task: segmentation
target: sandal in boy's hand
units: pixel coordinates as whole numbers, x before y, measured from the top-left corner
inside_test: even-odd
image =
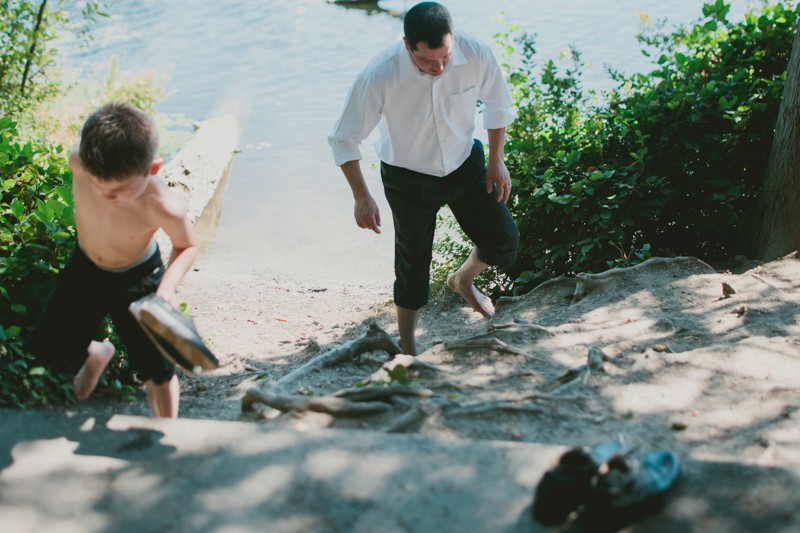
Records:
[[[202,369],[208,370],[217,368],[219,363],[216,357],[206,345],[197,331],[192,318],[184,315],[159,296],[151,294],[130,304],[129,309],[131,313],[137,320],[145,332],[165,358],[190,373],[197,374]]]

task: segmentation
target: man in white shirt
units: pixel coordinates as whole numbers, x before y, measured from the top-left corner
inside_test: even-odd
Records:
[[[453,32],[451,18],[446,8],[436,2],[423,2],[410,9],[404,18],[404,38],[380,52],[356,78],[347,97],[342,114],[328,137],[336,164],[340,166],[352,190],[355,202],[354,214],[358,226],[380,233],[381,220],[378,206],[367,188],[360,166],[360,144],[377,125],[381,134],[375,148],[381,160],[381,176],[395,226],[395,273],[394,294],[402,352],[417,355],[415,335],[421,308],[427,303],[433,240],[437,214],[442,205],[448,205],[467,236],[476,244],[466,262],[447,278],[448,286],[463,296],[473,309],[488,318],[495,313],[491,300],[474,286],[474,279],[489,266],[508,266],[514,261],[519,241],[518,230],[506,206],[512,186],[504,160],[505,129],[514,119],[508,87],[490,47],[466,35]],[[489,163],[487,168],[482,142],[473,139],[476,107],[479,99],[489,142]]]

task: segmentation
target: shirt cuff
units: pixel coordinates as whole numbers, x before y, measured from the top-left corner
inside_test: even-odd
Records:
[[[330,139],[328,141],[333,153],[335,163],[338,167],[349,161],[361,160],[362,156],[358,144],[353,142]]]
[[[484,129],[497,129],[506,127],[512,123],[516,116],[516,110],[509,108],[497,110],[492,110],[482,109]]]

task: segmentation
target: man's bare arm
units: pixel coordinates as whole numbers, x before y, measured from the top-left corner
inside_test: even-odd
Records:
[[[380,227],[381,223],[379,209],[367,186],[361,170],[360,161],[354,160],[345,163],[340,167],[347,180],[352,192],[355,201],[354,214],[357,224],[360,228],[370,229],[377,233],[381,233]]]
[[[487,129],[489,144],[489,162],[487,168],[487,172],[486,187],[487,193],[491,193],[493,184],[497,185],[497,201],[507,202],[509,198],[511,190],[511,183],[510,174],[505,164],[504,159],[505,128]]]

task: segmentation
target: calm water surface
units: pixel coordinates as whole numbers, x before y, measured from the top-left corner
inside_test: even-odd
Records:
[[[160,113],[201,120],[235,110],[242,128],[241,151],[234,160],[224,201],[222,220],[206,261],[327,283],[389,284],[392,278],[392,217],[383,197],[371,138],[361,146],[368,183],[381,208],[384,232],[379,236],[354,226],[350,189],[333,161],[325,137],[337,118],[352,79],[376,51],[403,32],[400,15],[417,1],[389,0],[379,3],[379,9],[348,8],[321,0],[191,0],[125,0],[109,8],[110,17],[101,21],[92,48],[71,52],[67,63],[87,70],[107,63],[117,55],[121,71],[155,70],[168,74],[166,89],[170,96],[157,107]],[[496,20],[503,11],[506,21],[519,23],[525,31],[536,34],[539,63],[574,44],[593,67],[585,74],[586,86],[607,86],[604,64],[628,72],[649,70],[636,39],[642,13],[674,23],[687,23],[700,17],[703,0],[547,0],[452,0],[443,3],[450,8],[456,27],[492,43],[492,36],[507,27]],[[733,15],[741,14],[748,4],[733,0]]]

